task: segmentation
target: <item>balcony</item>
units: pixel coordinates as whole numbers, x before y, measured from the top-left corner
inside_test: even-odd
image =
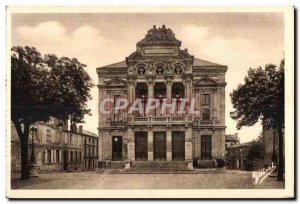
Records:
[[[195,127],[201,127],[205,126],[203,127],[217,126],[221,125],[219,121],[217,120],[200,120],[197,116],[194,120],[193,125]]]
[[[123,126],[126,124],[122,121],[110,121],[109,124],[110,122],[110,126]]]
[[[138,117],[128,118],[128,123],[141,124],[178,124],[186,124],[184,123],[192,122],[192,117],[186,116],[155,116],[151,117],[151,116],[149,117]]]
[[[212,120],[203,120],[199,121],[199,124],[202,125],[213,125],[214,123],[214,121]]]

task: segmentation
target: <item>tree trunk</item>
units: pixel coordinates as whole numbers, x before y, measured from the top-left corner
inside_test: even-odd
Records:
[[[29,179],[29,173],[28,156],[28,136],[27,134],[27,138],[24,134],[22,138],[20,138],[21,148],[21,179],[25,180],[28,179]]]
[[[22,132],[21,124],[16,120],[13,120],[14,124],[20,140],[21,156],[21,179],[25,180],[28,179],[29,179],[29,174],[28,155],[28,142],[29,130],[30,126],[29,123],[25,123],[24,126],[24,131]]]
[[[279,160],[278,167],[277,180],[279,181],[283,181],[284,179],[283,175],[284,169],[284,165],[283,148],[283,139],[282,124],[280,123],[277,127],[279,143]]]

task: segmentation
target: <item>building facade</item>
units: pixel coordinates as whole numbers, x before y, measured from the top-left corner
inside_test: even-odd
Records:
[[[249,151],[251,147],[251,142],[247,143],[245,143],[229,146],[228,145],[227,152],[227,167],[230,169],[248,170],[248,164],[249,163],[248,158]]]
[[[229,134],[225,135],[225,149],[226,151],[228,147],[240,144],[240,139],[238,135],[238,133],[234,133],[236,134]]]
[[[84,135],[84,169],[89,170],[95,170],[98,166],[98,156],[99,149],[98,151],[99,144],[98,135],[95,134],[84,130],[82,130],[82,134]]]
[[[181,41],[177,40],[172,30],[163,26],[159,29],[154,26],[147,33],[144,39],[137,43],[135,52],[126,57],[124,61],[98,68],[99,108],[103,107],[107,112],[99,112],[99,161],[106,161],[190,161],[194,159],[210,160],[216,158],[221,158],[225,156],[225,75],[228,67],[196,58],[185,49],[181,50]],[[137,100],[142,104],[139,110],[131,112],[127,110],[108,112],[115,109],[117,99],[128,99],[129,106],[134,105]],[[169,104],[174,103],[175,113],[169,106],[164,113],[161,105],[147,113],[147,104],[151,99],[155,99],[160,102],[165,101]],[[179,98],[186,98],[185,113],[178,111],[183,103]],[[114,99],[109,103],[102,103],[107,98]],[[194,113],[188,111],[193,105]]]
[[[79,131],[74,131],[74,129],[68,127],[68,123],[53,119],[49,123],[38,122],[33,125],[37,130],[37,135],[33,137],[34,139],[34,151],[35,157],[38,167],[38,172],[68,172],[89,170],[96,167],[90,168],[85,165],[85,160],[91,158],[85,154],[84,149],[86,145],[85,142],[86,138],[92,138],[98,142],[98,135],[84,131],[80,125]],[[11,172],[16,173],[20,172],[21,164],[21,154],[19,137],[13,124],[12,123],[11,130]],[[29,135],[29,157],[31,156],[32,146],[32,135]],[[97,158],[94,154],[93,157],[94,163],[97,163]]]

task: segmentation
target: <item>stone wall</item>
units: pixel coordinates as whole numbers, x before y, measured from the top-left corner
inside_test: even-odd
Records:
[[[114,130],[110,131],[102,130],[100,133],[100,139],[101,147],[100,145],[101,156],[99,156],[99,160],[112,160],[112,140],[113,136],[122,136],[122,158],[125,159],[126,159],[127,155],[127,132],[124,130]]]
[[[210,130],[194,130],[194,138],[195,136],[194,143],[194,158],[200,159],[201,157],[201,136],[204,135],[211,135],[211,141],[212,155],[212,159],[217,158],[223,158],[225,155],[225,130],[214,130],[216,131]]]

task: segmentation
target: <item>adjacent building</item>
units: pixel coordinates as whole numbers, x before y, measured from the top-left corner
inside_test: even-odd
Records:
[[[234,133],[236,134],[231,134],[225,135],[225,149],[229,148],[228,147],[240,144],[240,139],[238,135],[238,133]]]
[[[227,167],[230,169],[236,169],[245,170],[247,169],[248,155],[250,149],[252,144],[252,142],[247,142],[249,143],[244,143],[231,146],[228,146],[227,149]]]
[[[79,131],[76,131],[72,128],[68,128],[68,122],[61,121],[53,118],[49,123],[37,122],[34,126],[37,130],[37,135],[33,137],[35,158],[37,163],[39,172],[67,172],[88,170],[96,168],[97,158],[97,153],[93,154],[88,154],[84,151],[87,144],[85,141],[89,141],[91,137],[96,146],[98,142],[98,135],[89,132],[83,131],[81,126],[79,126]],[[11,169],[12,173],[20,172],[21,156],[20,144],[19,137],[13,124],[11,126]],[[29,135],[29,156],[30,158],[32,147],[32,135]],[[84,165],[87,163],[96,164],[94,165]],[[97,151],[97,147],[93,151]]]
[[[84,169],[91,170],[93,170],[97,168],[98,166],[98,160],[99,144],[98,135],[95,134],[91,132],[84,130],[83,131],[81,127],[81,134],[84,135]]]
[[[127,110],[99,114],[99,161],[129,161],[133,162],[140,161],[190,161],[194,159],[210,160],[216,158],[224,158],[225,154],[225,77],[227,66],[210,62],[195,57],[189,53],[187,49],[181,49],[181,41],[177,40],[173,31],[165,26],[159,28],[155,26],[149,30],[144,38],[136,44],[136,50],[122,61],[109,65],[97,68],[99,96],[99,108],[104,100],[110,98],[113,102],[104,104],[104,110],[115,110],[117,99],[128,99],[131,106],[138,98],[142,103],[142,111],[135,111],[129,114]],[[187,107],[191,109],[193,98],[196,102],[193,107],[197,113],[172,113],[169,108],[164,114],[159,107],[147,114],[146,105],[151,97],[161,101],[166,100],[168,104],[175,101],[177,110],[183,103],[180,98],[188,99]]]

